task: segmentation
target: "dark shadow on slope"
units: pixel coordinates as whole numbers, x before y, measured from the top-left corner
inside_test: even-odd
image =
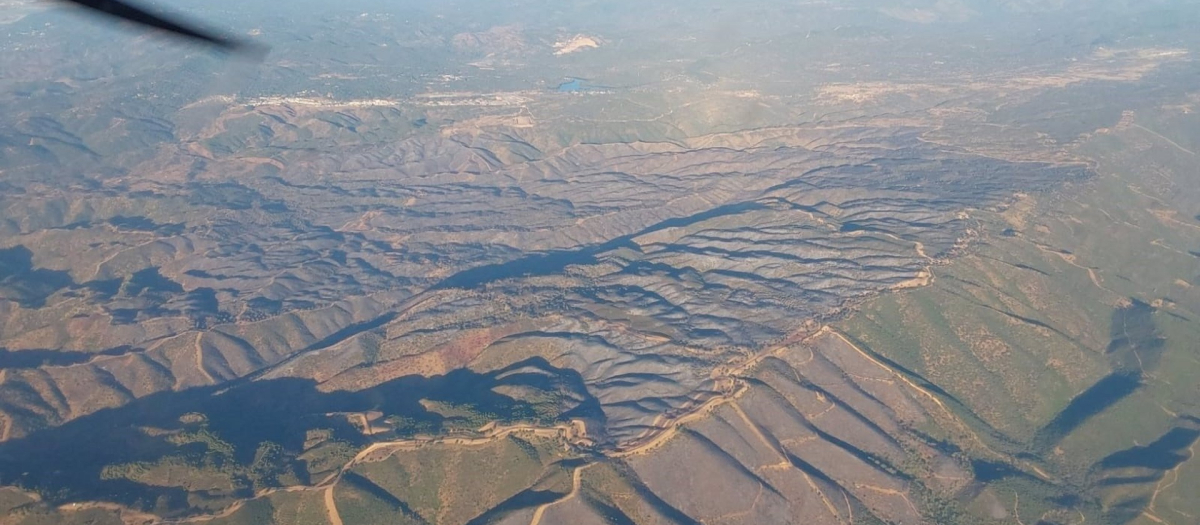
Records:
[[[356,336],[380,328],[395,319],[397,315],[395,312],[388,312],[373,319],[349,325],[321,339],[290,355],[289,359],[294,359],[299,356],[330,347]],[[240,385],[252,382],[271,372],[274,368],[265,368],[227,384]]]
[[[1160,471],[1166,471],[1171,470],[1190,458],[1187,451],[1200,437],[1200,429],[1185,427],[1175,427],[1149,445],[1131,447],[1114,453],[1101,460],[1099,467],[1103,469],[1144,468]]]
[[[991,311],[1017,321],[1050,331],[1072,342],[1077,341],[1074,337],[1042,321],[1028,317],[1022,316],[1005,309],[995,307],[980,301],[967,294],[944,287],[939,287],[939,291],[956,297],[974,306]],[[995,288],[982,285],[973,281],[950,276],[944,276],[945,279],[959,282],[969,286],[977,288],[989,293],[996,292]]]
[[[189,199],[190,203],[199,206],[210,206],[221,209],[240,210],[248,210],[258,206],[266,211],[277,212],[287,211],[285,203],[280,200],[268,199],[256,190],[234,182],[223,182],[219,183],[189,183],[186,188],[190,190]]]
[[[106,221],[111,225],[122,230],[141,232],[154,232],[166,236],[174,236],[183,233],[186,227],[185,223],[174,223],[160,224],[146,217],[138,216],[115,216]]]
[[[1144,509],[1150,504],[1150,495],[1137,497],[1114,504],[1107,508],[1105,513],[1109,523],[1124,524],[1132,523],[1134,520],[1143,515]]]
[[[121,288],[121,293],[128,296],[138,296],[144,293],[178,294],[184,291],[182,285],[162,275],[157,267],[150,267],[133,273]]]
[[[592,264],[597,261],[596,256],[602,253],[622,247],[636,247],[631,240],[647,233],[667,228],[682,227],[725,215],[734,215],[766,207],[759,202],[743,202],[718,207],[691,216],[668,219],[634,233],[618,237],[602,243],[571,250],[563,250],[526,256],[508,262],[486,265],[461,271],[441,281],[433,289],[459,288],[466,289],[477,288],[487,283],[524,276],[539,276],[550,275],[562,272],[567,266],[574,265]]]
[[[1153,307],[1136,299],[1128,306],[1114,311],[1110,330],[1111,341],[1106,350],[1113,371],[1127,371],[1140,373],[1157,369],[1164,348],[1165,340],[1160,335],[1153,317],[1157,310]]]
[[[74,281],[68,272],[35,268],[32,260],[33,252],[22,245],[0,250],[0,300],[11,300],[25,308],[39,308],[44,305],[45,300],[58,291],[73,285]]]
[[[605,502],[587,493],[579,495],[584,501],[604,519],[604,522],[616,525],[637,525],[637,523],[626,514],[614,505]]]
[[[864,425],[868,427],[889,444],[899,449],[904,447],[897,438],[889,433],[853,406],[834,393],[825,389],[804,377],[799,383],[801,387],[817,393]],[[885,410],[890,410],[889,406],[864,389],[855,381],[847,380],[846,385],[854,392],[862,396],[870,402],[875,403]],[[820,358],[831,366],[838,366],[818,354]],[[870,455],[872,463],[883,460]]]
[[[364,447],[370,439],[391,440],[417,429],[423,433],[469,432],[489,421],[550,425],[560,420],[571,396],[557,388],[582,391],[583,379],[573,370],[556,369],[537,357],[485,375],[462,369],[437,377],[405,376],[362,391],[321,392],[313,380],[291,378],[248,382],[219,393],[224,386],[152,394],[119,408],[105,410],[0,445],[0,484],[21,486],[42,493],[50,503],[91,500],[112,501],[142,509],[156,509],[170,515],[186,514],[190,506],[185,490],[135,483],[112,475],[111,467],[126,465],[151,465],[161,460],[181,461],[200,469],[215,469],[238,476],[249,468],[262,444],[276,444],[283,450],[283,463],[293,462],[303,469],[296,457],[304,451],[309,429],[328,429],[332,440]],[[338,413],[383,411],[384,417],[411,427],[368,438]],[[183,444],[172,443],[171,436],[180,432],[205,432],[226,445],[215,447],[193,440]],[[500,386],[514,386],[531,392],[528,398],[515,399],[494,391]],[[423,399],[454,407],[453,415],[444,415],[427,409]],[[186,414],[203,414],[207,422],[180,421]],[[240,493],[263,487],[245,486]],[[539,370],[532,374],[521,369]]]
[[[1072,400],[1067,407],[1038,432],[1034,439],[1035,448],[1045,451],[1053,447],[1067,435],[1089,419],[1137,390],[1141,383],[1141,373],[1123,372],[1106,376]]]
[[[1098,487],[1106,487],[1135,484],[1155,483],[1162,479],[1162,473],[1156,473],[1151,475],[1103,478],[1094,484]]]
[[[390,493],[363,476],[350,472],[344,476],[334,490],[340,517],[347,523],[380,523],[385,522],[399,524],[426,524],[428,521]],[[267,524],[273,522],[270,515],[258,520],[245,521],[241,523]]]
[[[736,458],[729,452],[723,449],[708,437],[697,431],[683,426],[679,432],[680,437],[686,436],[694,440],[701,448],[705,450],[713,457],[722,462],[729,468],[737,472],[743,476],[759,484],[764,488],[777,496],[786,497],[769,481],[752,470]]]
[[[9,369],[23,369],[38,368],[44,366],[65,366],[84,363],[98,356],[119,356],[131,353],[135,350],[129,346],[122,346],[98,352],[86,352],[63,350],[32,349],[28,350],[9,350],[0,346],[0,370]]]
[[[341,481],[352,485],[359,490],[367,493],[389,505],[393,510],[405,514],[407,517],[421,519],[419,515],[414,512],[402,501],[389,492],[368,479],[352,471],[346,473],[342,476]]]
[[[868,225],[863,222],[847,222],[842,224],[839,229],[839,232],[843,233],[858,232],[891,233],[889,230]]]
[[[1014,264],[1013,266],[1017,268],[1026,270],[1034,272],[1039,274],[1045,276],[1049,277],[1050,275],[1044,271],[1041,270],[1028,265],[1022,264]]]
[[[1039,479],[1018,469],[1007,463],[975,459],[971,461],[971,466],[975,480],[984,483],[988,483],[1008,478],[1019,478],[1027,480],[1037,480]]]
[[[861,501],[834,479],[821,470],[797,456],[789,452],[785,452],[786,459],[795,467],[803,472],[815,481],[823,492],[830,494],[841,493],[845,498],[840,502],[835,498],[830,498],[830,502],[842,513],[849,513],[855,502],[861,505]],[[850,506],[841,506],[846,504]]]
[[[798,423],[821,439],[833,445],[867,465],[889,476],[908,481],[911,476],[892,465],[888,459],[867,451],[828,432],[812,421],[792,404],[788,398],[769,384],[759,379],[746,379],[748,383],[760,389],[775,399],[781,409],[791,414]],[[802,387],[826,396],[828,400],[843,409],[877,433],[876,437],[884,440],[896,447],[901,446],[895,438],[875,425],[835,395],[820,388],[811,382],[805,380],[797,384]],[[782,453],[786,449],[769,430],[752,423],[773,448]]]
[[[641,479],[633,468],[623,461],[617,460],[610,463],[613,467],[633,488],[635,493],[649,506],[668,520],[681,525],[701,525],[698,521],[688,515],[664,500],[651,490]]]
[[[526,509],[534,508],[560,499],[566,495],[560,492],[541,490],[528,489],[518,493],[477,517],[468,521],[466,525],[482,525],[500,522],[506,517],[515,512]]]
[[[1022,450],[1020,444],[998,430],[980,417],[964,403],[939,386],[929,381],[919,374],[890,359],[876,351],[867,343],[848,334],[843,334],[850,342],[873,358],[883,363],[895,371],[904,376],[917,385],[933,394],[949,407],[954,414],[963,419],[965,423],[988,437],[994,444],[1015,454]]]
[[[1113,310],[1110,332],[1110,343],[1106,350],[1112,373],[1097,382],[1073,399],[1069,404],[1035,435],[1033,442],[1036,449],[1045,453],[1058,444],[1062,439],[1096,415],[1101,413],[1139,389],[1145,372],[1155,369],[1161,359],[1165,341],[1159,334],[1153,316],[1156,310],[1144,302],[1133,300],[1129,306]]]

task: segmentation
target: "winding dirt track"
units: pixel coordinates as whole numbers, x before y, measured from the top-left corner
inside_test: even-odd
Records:
[[[571,500],[577,496],[581,488],[582,476],[583,471],[597,463],[590,463],[577,467],[573,473],[572,491],[560,499],[542,505],[537,508],[532,518],[530,525],[539,525],[545,511],[550,507]]]
[[[682,426],[707,416],[713,409],[738,398],[748,390],[747,384],[740,378],[765,358],[782,354],[798,343],[809,340],[823,333],[829,327],[822,327],[819,331],[798,330],[773,347],[758,353],[740,363],[731,363],[714,370],[714,382],[723,388],[711,396],[693,401],[677,414],[666,414],[658,418],[650,429],[628,443],[617,447],[615,451],[608,453],[608,457],[621,458],[646,453],[670,439]]]
[[[64,505],[58,509],[65,511],[81,510],[87,508],[103,508],[117,511],[128,522],[178,525],[210,521],[231,516],[249,502],[280,492],[323,491],[326,510],[331,525],[342,525],[334,499],[334,487],[350,469],[379,452],[413,450],[430,445],[481,446],[513,434],[523,433],[548,438],[560,437],[577,446],[592,447],[593,443],[587,436],[586,427],[581,420],[547,427],[528,425],[501,426],[493,422],[479,428],[481,435],[472,437],[450,435],[373,443],[359,452],[336,471],[314,485],[300,485],[259,490],[254,496],[236,501],[219,512],[169,520],[108,502],[88,502]],[[888,370],[911,388],[923,394],[953,418],[950,410],[934,395],[860,349],[837,331],[826,325],[817,330],[799,329],[774,346],[751,356],[719,367],[713,372],[714,391],[703,392],[681,411],[661,416],[651,428],[636,438],[603,453],[606,457],[621,458],[647,453],[669,440],[685,425],[703,418],[718,407],[736,400],[750,389],[742,378],[762,360],[795,349],[797,345],[829,333],[864,355],[867,359]],[[597,463],[592,462],[576,468],[573,474],[573,490],[561,499],[542,505],[535,512],[531,525],[538,525],[547,509],[578,496],[583,470]],[[833,505],[822,495],[831,510]]]
[[[328,517],[331,525],[344,525],[337,509],[334,497],[334,486],[330,485],[324,492],[324,501]]]
[[[334,488],[346,473],[358,464],[363,462],[374,453],[383,450],[399,451],[412,450],[431,445],[480,446],[513,434],[530,434],[540,437],[562,437],[575,444],[590,444],[586,435],[586,426],[574,420],[572,423],[546,427],[527,425],[501,426],[491,422],[480,429],[484,434],[478,437],[443,436],[374,443],[359,452],[336,471],[314,485],[298,485],[260,490],[252,497],[238,500],[216,513],[192,516],[185,518],[166,520],[112,503],[94,502],[64,505],[58,509],[66,511],[81,510],[85,508],[104,508],[120,512],[123,516],[137,517],[139,522],[177,525],[210,521],[231,516],[251,501],[282,492],[322,491],[327,514],[331,525],[343,525],[334,497]]]
[[[590,447],[594,443],[587,437],[586,426],[581,420],[545,428],[531,425],[502,426],[492,422],[480,428],[481,435],[477,437],[453,436],[453,435],[373,443],[359,452],[336,471],[314,485],[298,485],[260,490],[251,497],[237,500],[219,512],[174,519],[166,519],[110,502],[81,502],[59,506],[59,511],[70,512],[93,508],[102,508],[118,512],[127,523],[148,523],[170,525],[205,522],[231,516],[248,503],[280,492],[323,491],[326,511],[332,525],[342,525],[333,496],[333,488],[348,471],[374,453],[383,450],[399,451],[412,450],[431,445],[480,446],[513,434],[526,433],[541,437],[562,437],[575,445]],[[738,378],[767,356],[780,354],[794,345],[824,332],[828,328],[824,327],[819,331],[799,330],[771,349],[759,353],[739,363],[730,363],[714,371],[714,383],[724,386],[717,394],[699,397],[685,409],[675,414],[662,416],[650,430],[606,455],[616,458],[642,454],[655,448],[670,439],[682,426],[705,417],[713,409],[740,397],[749,388]],[[569,496],[538,508],[537,521],[549,506],[574,497],[581,482],[582,470],[595,463],[590,463],[576,469],[574,476],[574,488]]]

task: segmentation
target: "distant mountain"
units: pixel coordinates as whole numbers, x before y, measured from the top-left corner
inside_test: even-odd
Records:
[[[274,47],[262,66],[237,63],[141,33],[125,34],[59,9],[29,11],[0,35],[0,337],[0,523],[937,523],[1183,523],[1200,511],[1194,498],[1199,318],[1200,189],[1190,181],[1200,146],[1192,6],[1136,3],[921,2],[490,4],[464,0],[440,3],[302,2],[286,11],[265,3],[188,5],[192,15]]]

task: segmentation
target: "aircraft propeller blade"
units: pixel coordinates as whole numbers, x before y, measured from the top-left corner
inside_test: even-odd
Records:
[[[65,0],[72,3],[109,16],[166,31],[170,33],[197,41],[204,42],[224,50],[232,52],[253,51],[261,54],[264,49],[236,40],[219,36],[184,23],[171,20],[118,0]]]

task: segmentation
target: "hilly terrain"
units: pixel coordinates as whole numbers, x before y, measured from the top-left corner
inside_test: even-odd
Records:
[[[274,46],[262,65],[98,25],[74,12],[16,2],[0,27],[0,344],[0,524],[81,523],[473,523],[1187,524],[1198,517],[1196,445],[1200,437],[1200,186],[1195,183],[1200,136],[1195,5],[1163,2],[871,2],[630,5],[523,3],[510,9],[467,0],[442,3],[300,2],[287,14],[257,2],[180,6],[180,10]]]

